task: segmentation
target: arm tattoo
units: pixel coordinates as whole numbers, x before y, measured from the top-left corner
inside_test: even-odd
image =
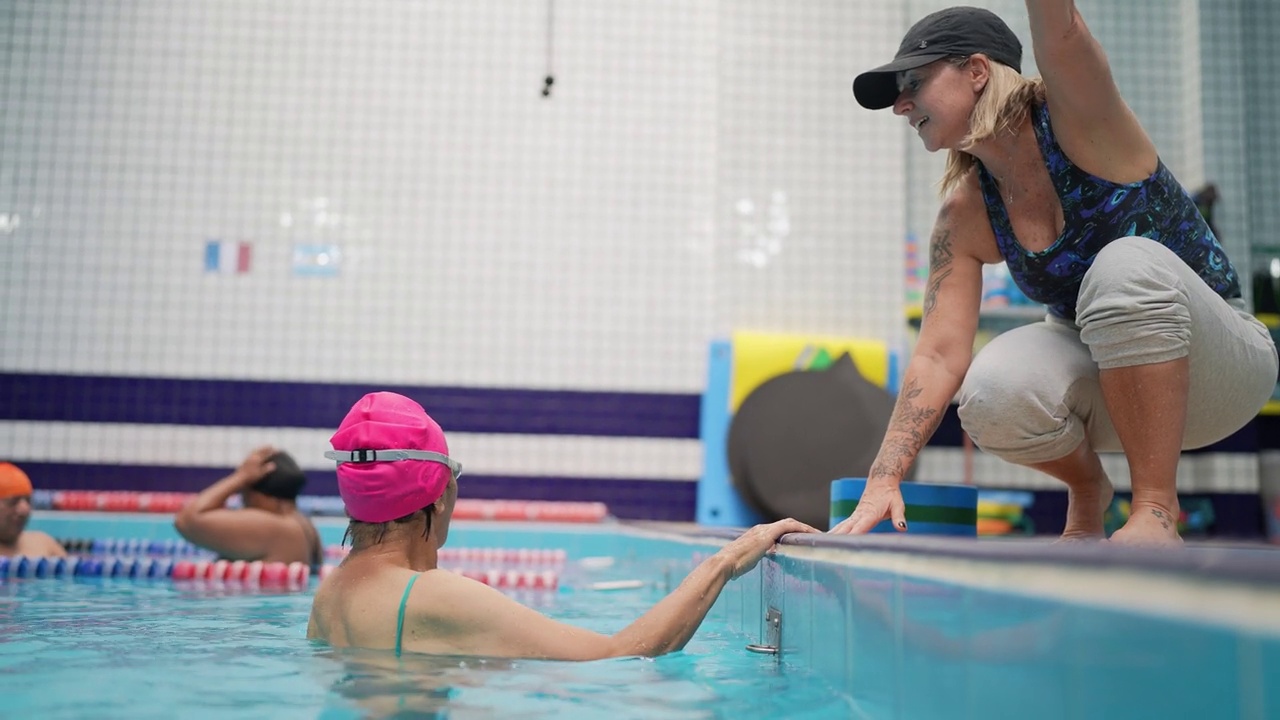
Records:
[[[941,284],[952,272],[951,263],[954,257],[951,246],[950,229],[944,226],[938,228],[934,233],[931,243],[930,254],[930,276],[925,298],[923,304],[923,315],[926,319],[936,306],[938,290]]]
[[[869,473],[871,477],[886,475],[900,477],[938,427],[942,418],[941,413],[935,408],[916,403],[922,392],[917,379],[911,379],[899,394],[887,433],[887,439]]]

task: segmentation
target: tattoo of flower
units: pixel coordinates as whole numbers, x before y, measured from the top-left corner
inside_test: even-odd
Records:
[[[881,450],[869,473],[871,477],[885,475],[897,477],[904,472],[937,428],[941,420],[941,415],[937,409],[917,404],[917,400],[923,391],[919,385],[919,381],[913,378],[907,382],[899,394],[887,434],[888,440]]]

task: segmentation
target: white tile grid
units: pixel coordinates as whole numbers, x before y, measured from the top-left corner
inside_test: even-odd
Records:
[[[1205,185],[1207,181],[1205,162],[1205,128],[1203,120],[1204,97],[1203,92],[1201,32],[1202,20],[1199,9],[1199,0],[1177,0],[1177,30],[1182,50],[1178,55],[1181,89],[1179,106],[1185,151],[1182,163],[1173,170],[1184,185],[1194,190]]]
[[[719,165],[715,332],[723,335],[735,330],[879,337],[895,343],[903,336],[901,304],[903,183],[900,134],[884,119],[855,105],[850,86],[856,70],[883,62],[897,46],[882,30],[899,13],[893,5],[869,2],[815,3],[795,7],[760,2],[723,6],[719,94]]]
[[[1259,490],[1257,455],[1252,453],[1202,453],[1183,455],[1178,466],[1177,486],[1180,493],[1212,492],[1254,493]],[[1011,464],[975,449],[972,457],[973,483],[979,487],[1036,490],[1062,490],[1066,487],[1054,478],[1027,468]],[[925,483],[965,483],[964,471],[965,453],[961,448],[935,448],[922,451],[917,464],[915,481]],[[1101,456],[1104,468],[1118,491],[1128,491],[1131,487],[1128,466],[1123,454],[1109,453]]]
[[[1275,51],[1274,40],[1280,29],[1280,8],[1273,2],[1246,0],[1244,17],[1245,39],[1243,50],[1246,119],[1247,175],[1251,238],[1253,242],[1273,246],[1280,245],[1280,163],[1280,92],[1276,87],[1276,77],[1280,70],[1280,55]]]
[[[1239,271],[1247,275],[1249,264],[1249,240],[1252,236],[1249,195],[1252,190],[1247,177],[1249,164],[1249,138],[1246,99],[1256,92],[1246,75],[1256,62],[1251,56],[1246,63],[1243,34],[1244,20],[1240,3],[1236,0],[1202,0],[1199,13],[1200,21],[1201,71],[1206,81],[1202,83],[1202,114],[1205,136],[1205,177],[1217,185],[1221,197],[1213,212],[1219,239]],[[1251,297],[1245,282],[1246,297]]]
[[[0,200],[28,213],[21,230],[0,243],[9,294],[0,313],[7,339],[0,348],[0,366],[44,370],[306,379],[697,390],[713,315],[717,331],[748,324],[763,329],[891,336],[900,331],[902,129],[886,113],[867,113],[853,102],[848,83],[856,71],[891,56],[903,10],[891,4],[780,6],[558,5],[555,98],[541,100],[542,8],[538,3],[469,4],[463,10],[381,3],[374,11],[303,2],[99,5],[15,2],[11,72],[5,74]],[[291,242],[339,240],[347,253],[341,281],[288,277]],[[248,277],[205,277],[199,272],[205,237],[254,238],[254,271]],[[792,249],[762,280],[718,244],[761,237],[784,226]],[[787,225],[758,222],[755,236],[742,230],[736,200],[751,198],[761,214],[784,190]],[[1161,106],[1160,78],[1137,75],[1132,101],[1143,118]],[[933,172],[911,184],[912,218],[922,191],[936,209]],[[325,218],[340,224],[316,227],[317,198],[326,198]],[[1152,43],[1107,47],[1113,58]],[[1004,0],[1019,32],[1021,3]],[[1096,4],[1081,4],[1099,36]],[[1117,38],[1160,34],[1129,26]]]
[[[332,430],[292,428],[205,427],[197,426],[0,421],[0,457],[14,462],[57,462],[218,467],[234,467],[254,448],[269,444],[288,451],[307,470],[331,470],[334,464],[322,456],[329,449]],[[450,455],[464,464],[465,472],[473,475],[538,476],[660,480],[692,483],[701,469],[701,444],[695,440],[449,433]]]
[[[49,125],[48,112],[74,119],[100,117],[90,144],[74,153],[54,135],[23,168],[83,166],[87,172],[29,188],[30,201],[48,207],[53,220],[30,234],[48,253],[27,263],[24,281],[46,269],[64,281],[24,289],[24,306],[45,309],[10,318],[36,339],[34,353],[6,347],[6,367],[213,376],[354,379],[509,386],[696,390],[702,383],[708,327],[710,224],[704,220],[714,178],[714,154],[698,146],[713,137],[703,98],[713,98],[715,53],[692,47],[716,16],[702,7],[558,6],[555,94],[548,102],[538,95],[544,70],[543,5],[498,2],[449,12],[391,2],[368,14],[340,4],[293,4],[287,13],[246,2],[154,10],[142,33],[122,14],[102,17],[101,35],[130,36],[130,52],[106,41],[48,85],[109,86],[111,92],[75,97],[47,112],[32,91],[19,94],[38,125]],[[346,253],[340,280],[290,278],[290,247],[295,241],[338,242]],[[201,250],[206,237],[254,240],[253,272],[244,277],[202,276]],[[48,67],[52,48],[32,63]]]

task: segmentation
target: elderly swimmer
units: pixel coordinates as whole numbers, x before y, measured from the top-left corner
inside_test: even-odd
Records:
[[[351,552],[316,590],[307,635],[336,647],[354,647],[446,655],[583,660],[622,656],[655,656],[679,650],[690,640],[726,583],[752,569],[785,533],[819,531],[792,518],[752,528],[697,566],[677,588],[637,620],[612,636],[557,622],[483,584],[438,568],[437,552],[446,541],[462,466],[450,457],[443,431],[416,401],[390,392],[367,394],[355,404],[331,439],[329,457],[337,460],[338,487],[350,519]]]

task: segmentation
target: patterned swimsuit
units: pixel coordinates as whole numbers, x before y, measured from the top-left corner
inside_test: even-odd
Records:
[[[1237,272],[1191,198],[1161,161],[1153,175],[1141,182],[1121,184],[1104,180],[1077,168],[1057,145],[1046,104],[1035,105],[1032,119],[1038,143],[1065,217],[1064,231],[1049,248],[1035,253],[1025,250],[1017,241],[995,180],[979,161],[978,170],[986,208],[999,247],[1014,282],[1031,300],[1047,305],[1052,315],[1069,320],[1075,320],[1077,298],[1083,278],[1098,252],[1112,240],[1132,236],[1147,237],[1169,248],[1199,274],[1209,287],[1226,300],[1242,297]]]

